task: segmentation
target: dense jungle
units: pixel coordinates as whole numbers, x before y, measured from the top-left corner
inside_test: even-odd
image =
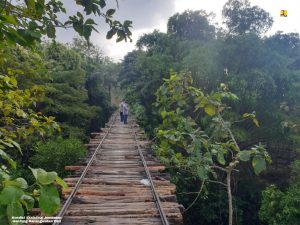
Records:
[[[91,42],[90,37],[96,30],[96,22],[89,16],[94,15],[102,17],[108,27],[106,38],[115,38],[117,42],[131,41],[135,21],[118,21],[113,18],[122,7],[117,10],[107,8],[105,0],[75,1],[84,9],[62,22],[57,14],[65,12],[66,3],[54,0],[46,1],[39,0],[13,1],[0,0],[0,205],[0,224],[14,224],[10,217],[30,214],[33,208],[39,208],[45,215],[55,215],[60,207],[60,191],[67,186],[62,179],[71,173],[64,171],[65,166],[74,164],[86,156],[86,144],[90,133],[101,129],[118,107],[119,101],[124,97],[129,104],[130,116],[134,117],[152,141],[152,147],[156,155],[166,166],[177,189],[177,201],[184,206],[183,215],[185,225],[300,225],[300,38],[298,33],[286,33],[279,31],[271,35],[265,35],[273,24],[273,19],[268,12],[246,0],[230,0],[223,6],[222,15],[224,27],[213,23],[214,14],[203,10],[189,10],[175,14],[168,19],[166,32],[154,30],[139,37],[134,50],[130,52],[118,63],[104,54],[100,47]],[[57,27],[64,27],[77,31],[77,36],[69,43],[60,43],[55,37]]]

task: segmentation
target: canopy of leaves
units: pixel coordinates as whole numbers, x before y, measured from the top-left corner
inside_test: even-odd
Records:
[[[97,32],[95,20],[91,18],[85,18],[79,11],[75,15],[71,15],[65,22],[58,19],[60,13],[67,13],[62,1],[52,0],[48,1],[38,0],[23,0],[21,1],[0,1],[0,43],[7,42],[11,44],[19,44],[23,46],[32,46],[36,41],[40,42],[42,37],[46,36],[50,38],[55,38],[57,27],[69,28],[71,26],[77,33],[88,41],[93,30]],[[120,41],[130,39],[131,33],[130,29],[132,22],[127,20],[123,24],[112,17],[116,10],[114,9],[110,9],[106,10],[106,0],[97,1],[91,0],[75,0],[74,3],[84,8],[85,15],[88,16],[93,15],[105,18],[105,22],[111,27],[107,34],[108,39],[117,34],[117,41]]]
[[[192,11],[188,10],[180,14],[178,13],[169,18],[167,26],[168,30],[168,34],[174,35],[176,37],[182,40],[208,40],[212,38],[214,38],[215,32],[215,27],[211,25],[208,19],[211,15],[202,10],[200,11]]]
[[[273,23],[273,19],[268,12],[262,9],[257,6],[251,6],[249,0],[230,0],[224,5],[222,13],[224,18],[224,22],[228,28],[230,33],[234,34],[238,34],[251,33],[260,34],[264,33],[269,30]]]
[[[229,92],[221,91],[206,95],[199,89],[192,86],[192,82],[189,77],[183,74],[171,74],[170,79],[165,79],[164,83],[158,90],[156,94],[157,98],[156,103],[163,123],[157,128],[158,148],[158,153],[164,161],[174,166],[183,167],[184,169],[193,171],[194,176],[203,180],[208,179],[208,173],[214,173],[213,168],[218,168],[224,166],[224,170],[229,170],[233,168],[241,161],[249,161],[251,158],[255,173],[259,174],[266,168],[266,164],[265,160],[269,160],[268,154],[259,146],[254,147],[250,150],[241,151],[235,144],[229,131],[230,123],[225,123],[220,115],[226,106],[222,103],[222,99],[227,99],[236,100],[236,96]],[[191,112],[188,106],[194,108],[194,112],[201,110],[209,116],[213,117],[211,125],[213,129],[202,130],[195,119],[195,114]]]
[[[230,122],[230,127],[240,147],[251,151],[251,147],[259,142],[263,143],[272,157],[273,161],[261,178],[255,178],[248,169],[251,165],[246,163],[236,177],[238,188],[235,193],[241,210],[236,219],[246,225],[259,224],[258,212],[260,201],[260,193],[268,184],[275,183],[281,186],[287,185],[289,170],[287,166],[297,155],[293,152],[299,146],[299,107],[300,97],[299,93],[300,66],[299,35],[294,33],[286,34],[279,32],[269,37],[262,38],[259,34],[271,26],[271,18],[259,17],[258,14],[269,15],[260,9],[253,7],[245,1],[239,1],[241,19],[236,18],[237,25],[242,24],[246,21],[254,25],[247,27],[243,25],[239,32],[228,33],[220,31],[209,39],[195,39],[181,38],[169,32],[167,34],[156,31],[143,36],[137,41],[138,49],[128,54],[124,59],[119,77],[120,84],[127,94],[127,98],[133,105],[133,109],[139,122],[150,135],[154,136],[153,130],[162,125],[164,120],[161,116],[158,108],[153,105],[156,101],[154,93],[163,84],[162,79],[169,78],[169,71],[190,71],[195,87],[206,93],[216,92],[222,83],[240,98],[236,101],[223,100],[232,110],[226,110],[223,117]],[[163,158],[169,162],[181,162],[184,168],[187,164],[184,158],[190,153],[177,146],[173,149],[168,147],[183,140],[192,145],[189,138],[181,134],[178,129],[186,129],[190,123],[187,115],[194,119],[201,129],[214,131],[209,117],[203,117],[203,114],[194,112],[192,98],[187,98],[187,103],[179,107],[185,112],[173,112],[174,123],[169,119],[165,124],[170,131],[160,134],[167,139],[167,144],[161,146]],[[202,204],[206,206],[210,203],[212,213],[208,215],[201,208],[196,212],[192,209],[185,213],[191,224],[195,224],[194,216],[198,218],[211,218],[211,220],[197,220],[197,224],[222,224],[214,216],[220,212],[226,213],[224,207],[219,208],[212,202],[201,199],[196,202],[197,207]],[[197,172],[191,175],[171,166],[174,181],[179,180],[177,184],[182,192],[195,191],[199,185],[193,178]],[[255,160],[252,164],[257,166],[257,173],[266,166],[263,162]],[[190,199],[185,202],[187,207],[194,199],[183,194],[180,199]],[[250,152],[245,152],[240,155],[242,161],[248,159]],[[205,113],[214,113],[214,108],[207,107]],[[248,12],[247,17],[242,17],[244,9]],[[172,117],[166,109],[165,118]],[[181,102],[178,98],[171,108]],[[224,162],[220,154],[219,161]],[[173,18],[181,18],[180,14]],[[219,195],[212,198],[219,199]],[[183,26],[178,30],[187,28]],[[195,171],[199,168],[194,166]],[[195,164],[200,165],[197,160]],[[185,116],[180,117],[181,113]]]
[[[97,50],[87,55],[82,46],[86,45],[78,45],[74,50],[59,44],[47,44],[43,46],[39,45],[43,37],[55,38],[56,27],[70,28],[70,26],[81,36],[88,41],[97,24],[90,18],[86,18],[79,12],[64,21],[58,20],[58,14],[66,12],[61,1],[53,0],[48,1],[38,0],[0,1],[0,159],[1,163],[0,174],[0,224],[13,224],[12,216],[23,216],[31,211],[34,206],[40,208],[43,215],[54,215],[60,209],[60,197],[57,189],[58,185],[66,188],[64,181],[58,177],[56,172],[47,172],[41,168],[36,169],[30,168],[32,173],[28,173],[29,158],[35,154],[33,147],[37,141],[44,142],[61,129],[53,116],[61,123],[64,136],[77,136],[83,140],[90,129],[90,123],[94,124],[96,130],[109,117],[110,111],[109,100],[103,99],[96,104],[90,104],[85,86],[87,74],[101,70],[96,66],[98,62],[102,62],[102,57]],[[84,0],[86,1],[75,1],[77,5],[83,6],[86,17],[92,14],[103,17],[110,28],[107,38],[117,35],[117,41],[130,39],[131,33],[129,29],[131,25],[131,21],[120,22],[113,19],[114,9],[109,9],[105,12],[106,1]],[[80,141],[75,138],[68,141],[61,140],[60,147],[64,149],[55,156],[49,146],[39,152],[35,159],[43,163],[43,168],[60,157],[66,164],[70,156],[75,161],[83,154],[83,147]],[[29,186],[24,177],[29,178],[32,182]],[[68,152],[65,145],[76,153]],[[95,93],[108,91],[97,89]],[[103,82],[99,86],[111,85]],[[59,166],[50,169],[63,169]],[[22,163],[17,164],[16,159]],[[62,150],[56,147],[55,150]]]

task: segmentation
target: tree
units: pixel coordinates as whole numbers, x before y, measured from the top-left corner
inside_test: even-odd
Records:
[[[0,142],[0,155],[1,159],[0,178],[0,224],[13,224],[12,220],[12,216],[21,216],[30,211],[37,201],[43,213],[52,214],[56,212],[60,206],[59,194],[55,186],[57,184],[66,187],[65,183],[59,178],[55,172],[47,172],[41,169],[36,169],[30,168],[35,179],[34,183],[29,186],[27,181],[21,177],[17,177],[12,176],[12,172],[18,167],[16,162],[18,155],[23,154],[21,143],[32,140],[32,137],[37,137],[44,138],[52,134],[59,129],[58,124],[54,121],[54,117],[44,115],[36,109],[37,105],[44,96],[43,87],[31,84],[22,90],[18,86],[18,77],[23,76],[28,68],[25,65],[23,71],[20,67],[20,61],[16,60],[16,55],[12,54],[14,50],[1,48],[0,51]],[[37,72],[33,66],[30,71],[29,75],[33,75]],[[22,54],[18,56],[22,59]]]
[[[36,65],[40,65],[40,61],[33,62],[36,58],[36,52],[32,52],[34,56],[31,61],[33,68],[27,65],[21,55],[14,54],[16,49],[6,52],[10,45],[15,47],[20,45],[34,49],[44,36],[55,38],[56,27],[67,28],[71,27],[88,41],[93,30],[98,31],[94,28],[96,24],[92,18],[85,19],[82,13],[78,12],[74,15],[69,17],[67,21],[61,21],[57,19],[59,13],[66,12],[61,1],[53,0],[48,1],[38,0],[0,1],[0,154],[2,165],[0,169],[0,224],[13,224],[12,216],[22,216],[29,212],[37,202],[42,212],[47,215],[54,215],[60,209],[60,200],[57,185],[67,187],[62,179],[58,177],[56,172],[47,172],[42,169],[36,169],[30,168],[34,179],[33,185],[28,185],[27,181],[22,177],[15,178],[12,174],[18,165],[15,160],[22,151],[19,143],[37,137],[43,138],[52,134],[54,130],[60,130],[53,116],[46,116],[37,109],[44,96],[43,86],[35,85],[34,78],[28,80],[22,77],[28,75],[45,73],[46,70],[35,71]],[[62,90],[67,91],[64,100],[72,100],[74,92],[81,99],[84,86],[84,72],[75,64],[81,60],[79,55],[71,51],[64,51],[62,55],[52,54],[51,60],[55,62],[49,69],[53,69],[50,73],[59,75],[53,79],[58,83],[66,79],[70,80],[68,84],[58,84],[51,86],[55,94],[63,94]],[[129,29],[132,22],[127,20],[122,23],[112,19],[115,9],[108,9],[105,13],[106,0],[97,1],[89,0],[82,1],[80,0],[75,3],[83,7],[87,16],[92,14],[103,17],[110,28],[107,34],[107,39],[117,34],[117,42],[130,39],[131,33]],[[18,80],[24,80],[22,89],[18,85]],[[84,109],[89,115],[93,110]],[[77,76],[73,76],[70,71],[75,72]],[[79,114],[83,111],[74,112],[74,115]],[[16,58],[16,64],[10,62]],[[45,70],[44,64],[40,67]],[[66,58],[70,60],[59,60]]]
[[[186,49],[186,53],[182,54],[181,65],[181,69],[191,72],[192,78],[193,76],[194,85],[200,88],[204,91],[209,93],[211,91],[217,88],[218,83],[222,82],[223,77],[223,71],[224,67],[221,67],[219,57],[220,53],[219,48],[220,50],[220,42],[214,39],[204,43],[201,41],[196,41],[184,43],[182,46],[183,49]]]
[[[273,19],[268,12],[262,9],[257,6],[251,6],[249,0],[229,0],[224,6],[222,11],[224,22],[227,26],[229,30],[229,33],[234,34],[242,34],[251,32],[259,35],[266,32],[271,27],[273,23]]]
[[[104,60],[101,64],[98,65],[94,72],[90,74],[87,78],[86,82],[86,86],[88,93],[88,102],[90,105],[97,106],[101,108],[101,113],[97,116],[100,117],[101,125],[104,125],[104,121],[107,121],[112,111],[111,103],[112,93],[112,88],[116,86],[116,77],[119,72],[119,65],[108,60]],[[94,122],[94,130],[99,128],[95,126],[97,123]]]
[[[178,13],[169,18],[167,26],[168,30],[168,34],[173,35],[178,38],[182,40],[208,40],[214,38],[215,34],[215,26],[211,25],[209,20],[207,19],[212,16],[212,14],[208,14],[204,11],[203,10],[197,11],[193,11],[187,10],[180,14]]]
[[[228,224],[232,225],[233,221],[232,174],[236,171],[239,164],[245,161],[251,161],[256,175],[266,169],[266,162],[271,162],[270,157],[263,146],[259,144],[254,146],[248,150],[241,150],[230,128],[232,122],[228,121],[224,121],[223,116],[226,106],[222,101],[229,99],[233,100],[237,98],[234,94],[228,92],[225,84],[221,84],[221,90],[208,95],[204,93],[199,89],[193,87],[191,77],[185,74],[181,74],[171,73],[170,78],[165,80],[163,85],[159,88],[156,94],[157,99],[156,104],[159,110],[162,121],[161,125],[156,129],[156,133],[158,141],[157,152],[164,162],[173,167],[178,167],[186,171],[190,171],[194,176],[199,178],[202,182],[201,192],[206,182],[214,182],[225,186],[227,190],[228,202]],[[190,111],[191,104],[194,112],[201,114],[201,111],[211,117],[211,125],[209,129],[204,130]],[[250,114],[244,114],[243,117],[252,119],[254,123],[258,123],[254,115]],[[222,178],[222,173],[225,173],[225,182]]]
[[[81,57],[81,65],[82,69],[86,72],[87,76],[88,76],[96,70],[98,65],[104,63],[105,57],[101,49],[97,46],[96,46],[92,43],[87,43],[84,39],[76,36],[71,44],[67,44],[67,47],[73,50],[78,53]]]
[[[173,48],[178,44],[178,41],[168,34],[157,31],[159,30],[155,30],[151,33],[142,35],[138,40],[136,44],[138,48],[138,49],[147,51],[150,56],[150,54],[161,53],[176,54],[177,50]]]
[[[175,127],[168,138],[183,127],[189,127],[188,116],[192,118],[203,131],[209,132],[213,131],[212,127],[221,127],[219,122],[218,126],[201,110],[195,112],[193,98],[188,93],[184,93],[190,97],[188,104],[180,107],[184,111],[182,120],[175,125],[169,120],[163,120],[158,109],[151,104],[155,101],[155,92],[163,83],[163,79],[168,77],[170,69],[176,71],[190,71],[193,79],[193,86],[205,93],[214,93],[219,90],[219,84],[223,83],[240,98],[234,102],[224,98],[226,109],[222,113],[225,123],[229,122],[231,130],[240,148],[251,151],[253,146],[260,142],[265,146],[274,161],[260,177],[254,176],[252,170],[248,168],[250,163],[240,163],[237,169],[241,171],[234,174],[233,202],[235,214],[234,218],[237,224],[251,225],[260,223],[258,213],[261,201],[261,191],[271,184],[276,184],[281,192],[285,192],[290,171],[288,165],[299,155],[293,152],[299,147],[300,115],[299,105],[300,99],[299,89],[300,80],[299,73],[300,63],[299,39],[298,34],[293,33],[289,34],[280,33],[267,37],[262,37],[259,32],[248,31],[240,35],[225,32],[210,40],[203,40],[180,38],[175,35],[154,31],[143,36],[138,42],[138,49],[128,54],[123,61],[120,76],[121,85],[126,89],[126,96],[135,105],[130,108],[135,112],[139,123],[150,136],[154,137],[153,129],[160,127],[164,121],[169,125]],[[225,200],[227,194],[224,190],[224,185],[218,188],[211,183],[203,188],[204,195],[193,205],[195,191],[200,189],[202,183],[197,179],[198,173],[185,172],[186,167],[180,169],[174,166],[176,162],[176,153],[186,152],[176,145],[174,155],[160,156],[166,160],[174,159],[175,163],[169,166],[172,176],[172,180],[176,182],[178,197],[185,206],[194,205],[184,214],[189,223],[212,225],[225,223],[228,211],[225,206]],[[225,176],[225,172],[217,174],[219,178]],[[174,120],[181,116],[177,113]],[[245,114],[249,119],[240,116]],[[225,156],[226,162],[231,159]],[[239,124],[240,119],[245,122]],[[223,134],[229,133],[223,130]],[[179,104],[178,100],[174,105]],[[198,168],[198,164],[193,167]]]
[[[299,34],[297,33],[284,33],[281,31],[279,31],[265,40],[266,44],[270,49],[271,50],[275,51],[282,55],[286,55],[290,57],[299,57],[300,41]]]
[[[47,115],[55,116],[56,120],[61,123],[63,135],[64,137],[73,136],[81,139],[85,139],[85,136],[89,131],[93,119],[100,115],[104,109],[94,106],[88,104],[88,92],[85,87],[86,83],[86,72],[81,68],[82,58],[77,52],[59,43],[51,43],[53,44],[46,45],[44,51],[44,59],[47,63],[47,67],[49,71],[50,82],[49,80],[45,88],[45,97],[43,102],[39,106],[41,111]]]
[[[160,48],[152,47],[149,52],[137,51],[131,52],[126,55],[121,67],[119,78],[121,88],[126,90],[126,100],[131,103],[135,104],[138,109],[137,112],[144,113],[142,117],[138,116],[143,120],[140,123],[147,125],[145,128],[148,131],[153,135],[153,130],[157,122],[157,118],[156,113],[152,106],[155,101],[155,97],[154,92],[161,84],[164,77],[166,77],[169,72],[169,69],[174,67],[174,60],[173,56],[169,52],[169,48],[164,47]]]
[[[35,0],[9,1],[0,1],[0,39],[1,43],[6,41],[12,44],[16,43],[25,46],[32,46],[36,40],[40,42],[43,35],[45,35],[50,38],[55,38],[56,28],[58,27],[67,28],[72,27],[77,33],[88,41],[93,30],[97,31],[95,27],[97,25],[92,18],[85,19],[83,15],[79,12],[74,15],[69,17],[67,21],[62,21],[58,20],[58,13],[67,13],[62,1],[52,0],[46,2],[41,0],[35,1]],[[116,10],[114,9],[109,9],[104,13],[104,9],[106,6],[106,0],[95,1],[93,0],[78,0],[80,1],[75,1],[77,5],[82,6],[86,15],[89,16],[92,14],[103,17],[110,28],[107,34],[107,38],[111,38],[115,33],[117,36],[117,41],[120,41],[130,39],[131,33],[129,29],[131,26],[131,21],[126,20],[123,24],[112,17]]]
[[[113,63],[111,59],[107,57],[105,57],[100,49],[92,44],[88,45],[83,39],[75,38],[70,46],[70,48],[78,53],[81,57],[81,61],[80,66],[85,72],[85,87],[87,91],[88,95],[88,104],[92,106],[96,106],[101,108],[101,112],[97,113],[97,116],[93,120],[91,127],[92,131],[99,129],[99,126],[103,126],[108,119],[112,112],[111,101],[112,88],[116,86],[116,77],[119,72],[119,66],[117,63]]]

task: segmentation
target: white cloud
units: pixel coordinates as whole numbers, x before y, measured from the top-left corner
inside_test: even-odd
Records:
[[[146,28],[133,31],[132,39],[132,43],[128,40],[127,42],[123,41],[118,43],[116,41],[116,37],[113,38],[109,40],[106,39],[104,34],[102,33],[103,34],[94,33],[91,38],[92,43],[93,43],[99,46],[104,51],[105,55],[106,55],[111,58],[115,61],[119,61],[122,60],[125,55],[129,52],[133,50],[134,50],[136,42],[139,38],[141,36],[144,34],[152,32],[155,28],[163,32],[166,32],[166,24],[164,20],[160,20],[162,21],[157,21],[157,25],[150,28]]]
[[[220,14],[223,6],[225,4],[226,0],[184,0],[175,0],[175,8],[176,12],[182,12],[187,9],[196,10],[203,9],[209,12],[213,11],[214,12],[218,14]]]
[[[121,20],[128,19],[133,21],[133,43],[127,42],[116,43],[115,40],[106,40],[105,35],[108,29],[107,25],[103,22],[98,22],[102,19],[96,19],[99,24],[99,34],[95,33],[92,36],[91,40],[102,49],[110,57],[117,61],[123,58],[127,53],[135,48],[135,43],[142,34],[152,32],[155,28],[166,33],[168,18],[177,12],[182,12],[187,9],[196,10],[204,9],[208,12],[214,12],[216,15],[215,22],[222,26],[222,9],[227,0],[119,0],[120,7],[116,14],[116,18]],[[300,33],[300,28],[298,24],[300,20],[300,0],[249,0],[253,5],[257,5],[271,14],[274,19],[274,23],[272,28],[268,34],[274,34],[276,31],[281,30],[285,32],[296,32]],[[74,32],[62,30],[58,32],[58,40],[65,42],[71,41],[74,36]],[[282,9],[288,10],[288,17],[280,17],[280,10],[284,10]],[[70,4],[65,6],[72,11],[70,12],[75,12],[76,6]],[[111,1],[109,7],[116,7],[115,2]]]
[[[271,14],[274,19],[274,23],[272,28],[268,34],[274,34],[276,31],[281,30],[287,33],[290,32],[296,32],[300,33],[299,20],[300,22],[300,14],[299,12],[300,8],[300,4],[299,0],[278,1],[268,0],[260,1],[262,0],[252,0],[253,4],[258,5],[262,8],[264,9]],[[280,10],[288,10],[288,16],[286,17],[280,17]]]
[[[200,9],[207,11],[208,13],[213,12],[216,16],[213,22],[218,24],[220,27],[222,24],[222,11],[223,5],[228,1],[226,0],[175,0],[175,10],[180,13],[186,10],[202,10]]]

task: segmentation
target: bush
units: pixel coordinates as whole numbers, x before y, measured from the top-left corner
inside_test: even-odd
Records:
[[[286,192],[283,192],[274,186],[269,187],[263,191],[263,198],[261,208],[259,214],[261,220],[266,222],[270,225],[294,225],[299,224],[300,218],[300,210],[299,206],[300,200],[300,188],[294,185],[290,186]]]
[[[63,177],[69,173],[63,169],[67,165],[73,165],[77,163],[79,159],[84,157],[86,154],[86,149],[80,140],[72,137],[67,139],[62,139],[64,138],[60,137],[59,138],[45,142],[39,142],[35,147],[36,153],[31,159],[32,163],[35,167],[39,167],[44,169],[47,171],[56,171],[59,175]]]
[[[300,178],[299,171],[300,173],[300,160],[297,160],[292,163],[291,168],[291,173],[290,184],[286,190],[281,190],[273,185],[268,188],[262,192],[262,202],[259,214],[260,220],[266,222],[270,225],[299,225],[300,223]]]
[[[137,122],[145,131],[147,135],[151,138],[152,138],[155,136],[154,131],[155,129],[158,125],[159,124],[158,117],[155,112],[156,111],[147,112],[145,107],[143,105],[139,104],[135,103],[137,104],[131,104],[130,107],[130,111],[134,116]]]

